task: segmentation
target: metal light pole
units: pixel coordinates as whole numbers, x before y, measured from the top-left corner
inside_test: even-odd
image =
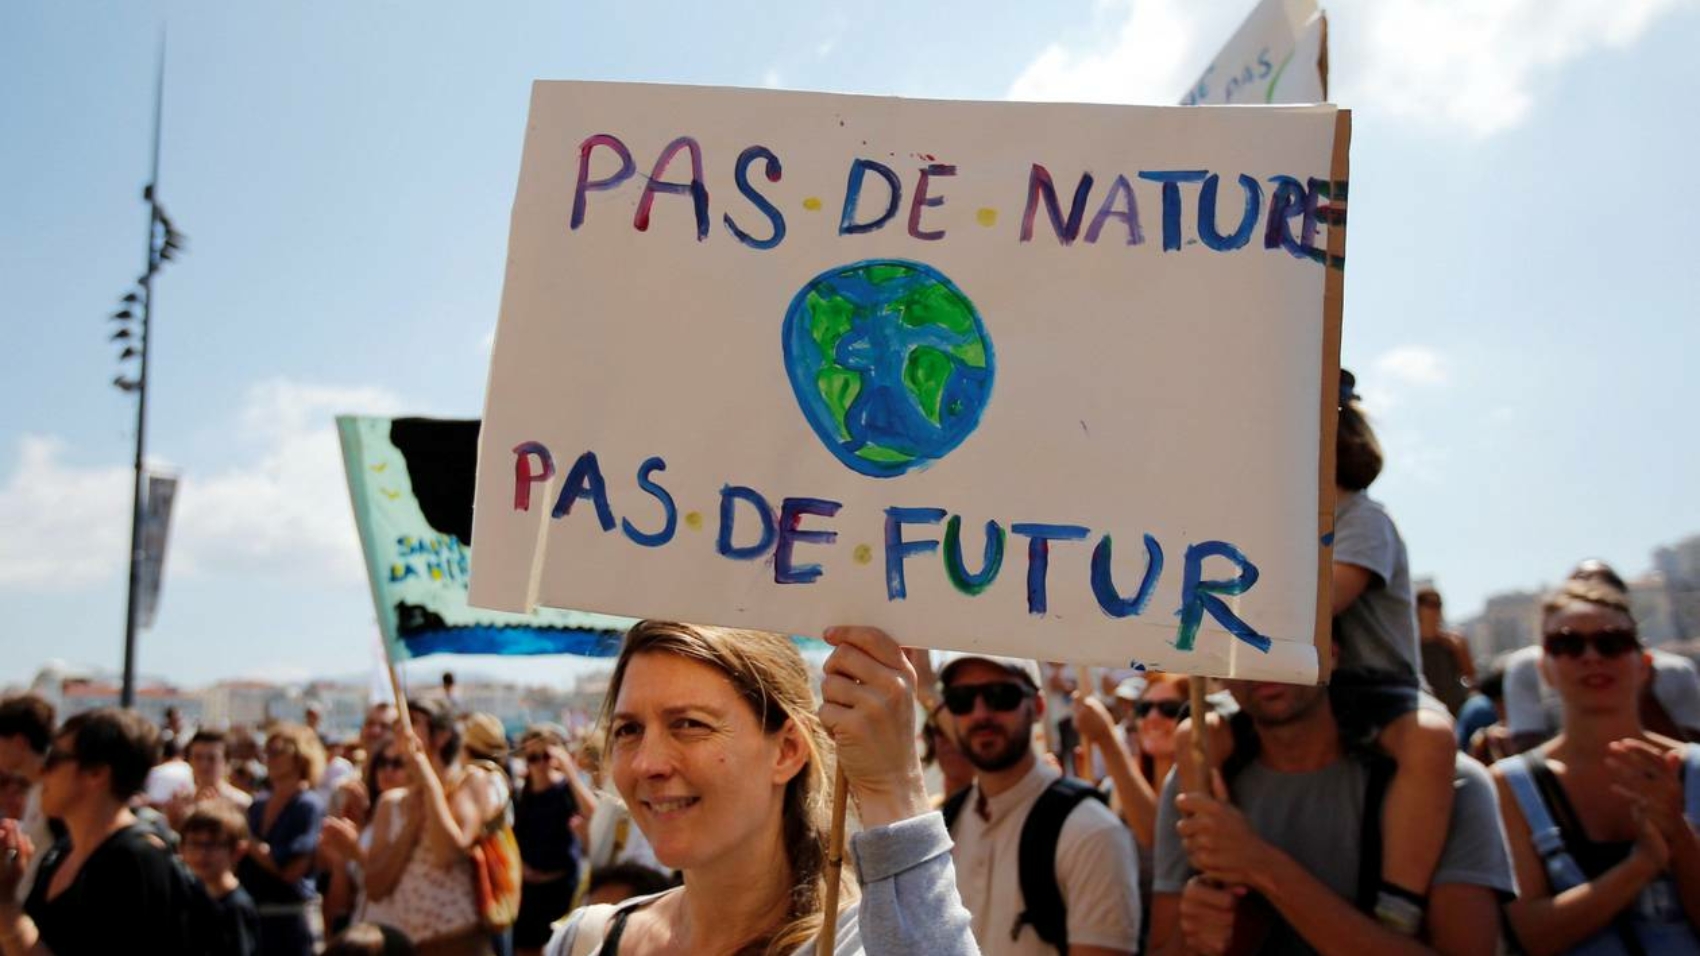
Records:
[[[151,174],[143,195],[148,204],[149,222],[147,232],[146,269],[140,281],[139,322],[134,345],[126,347],[125,353],[139,355],[139,371],[135,380],[126,380],[121,376],[114,382],[119,388],[137,393],[137,407],[131,542],[122,683],[120,703],[123,708],[133,707],[135,698],[135,657],[139,604],[139,578],[141,565],[144,560],[142,534],[146,480],[144,469],[148,375],[148,355],[151,338],[150,320],[153,301],[153,279],[163,260],[169,259],[177,247],[177,237],[159,204],[158,195],[165,58],[165,36],[162,29],[159,46]]]

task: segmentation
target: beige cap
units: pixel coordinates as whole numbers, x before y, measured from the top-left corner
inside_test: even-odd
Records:
[[[941,652],[935,663],[941,685],[948,685],[952,671],[964,661],[975,660],[982,661],[1003,669],[1026,680],[1034,690],[1038,690],[1044,686],[1038,665],[1033,659],[1022,659],[970,652]]]

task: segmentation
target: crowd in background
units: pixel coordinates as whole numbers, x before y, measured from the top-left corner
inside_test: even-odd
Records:
[[[97,709],[58,720],[46,701],[26,693],[0,702],[0,953],[460,954],[805,953],[820,932],[836,933],[836,953],[1354,953],[1700,953],[1700,677],[1691,661],[1643,646],[1621,577],[1600,561],[1582,561],[1542,607],[1542,640],[1477,675],[1466,641],[1445,627],[1440,593],[1413,585],[1399,529],[1367,490],[1381,469],[1380,450],[1346,373],[1340,400],[1330,683],[1311,686],[1075,667],[970,653],[928,654],[868,628],[830,629],[831,656],[815,671],[783,636],[647,621],[627,634],[596,729],[577,734],[543,723],[511,736],[492,715],[459,712],[450,693],[372,706],[358,739],[325,741],[311,724],[272,723],[259,731],[151,725],[133,712]],[[845,855],[843,896],[834,898],[827,798],[832,767],[844,777],[859,825]]]

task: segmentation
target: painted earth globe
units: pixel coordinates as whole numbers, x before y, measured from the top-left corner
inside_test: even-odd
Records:
[[[986,408],[996,371],[993,347],[973,302],[936,268],[914,261],[881,258],[838,267],[814,277],[794,296],[784,320],[783,351],[789,379],[804,416],[829,451],[849,468],[870,477],[890,478],[921,469],[946,456],[973,432]]]

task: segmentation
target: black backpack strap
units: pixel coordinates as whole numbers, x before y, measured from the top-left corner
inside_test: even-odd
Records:
[[[1061,830],[1067,818],[1082,801],[1092,798],[1104,801],[1103,794],[1086,782],[1074,778],[1062,777],[1055,781],[1038,797],[1024,822],[1019,842],[1018,869],[1024,908],[1016,920],[1011,933],[1012,940],[1018,937],[1023,925],[1032,925],[1039,938],[1065,955],[1068,949],[1066,908],[1060,892],[1056,872],[1056,853]]]
[[[1383,861],[1382,810],[1387,788],[1397,767],[1392,760],[1380,755],[1364,755],[1364,761],[1369,774],[1363,799],[1360,832],[1356,906],[1361,912],[1374,915],[1382,880]]]
[[[962,788],[947,797],[941,807],[941,811],[948,831],[953,829],[954,823],[960,814],[973,787],[970,785]]]

